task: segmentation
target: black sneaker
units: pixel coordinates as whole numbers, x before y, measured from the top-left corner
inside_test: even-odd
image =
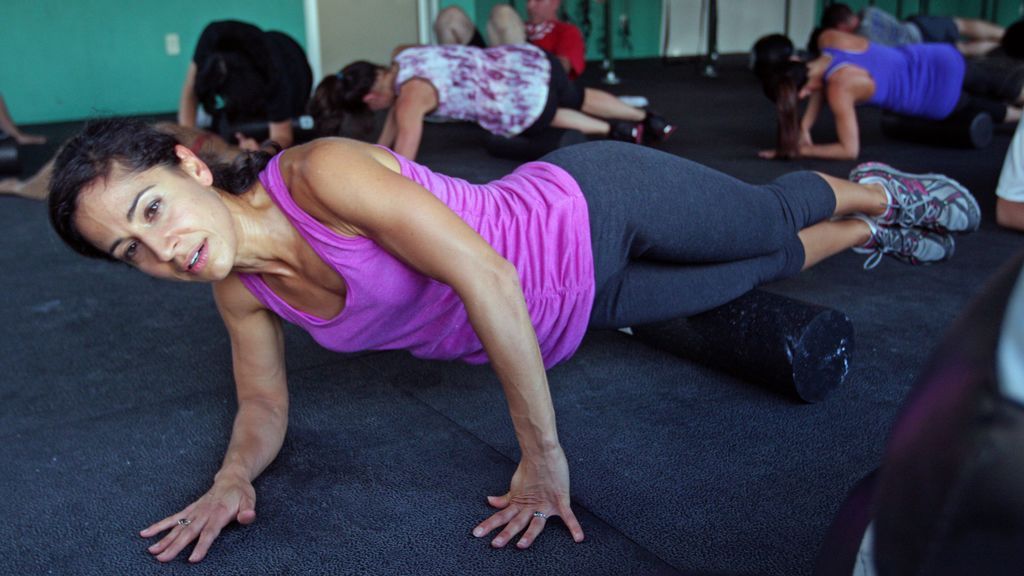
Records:
[[[676,126],[670,123],[663,117],[652,112],[648,111],[643,122],[644,129],[643,140],[645,144],[651,144],[665,142],[675,132]]]
[[[644,143],[644,134],[645,130],[643,121],[635,123],[627,121],[609,121],[610,127],[609,137],[610,139],[640,144]]]

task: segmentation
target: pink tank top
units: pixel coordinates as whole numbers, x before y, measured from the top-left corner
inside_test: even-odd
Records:
[[[548,58],[540,48],[528,44],[499,46],[485,49],[471,46],[452,45],[421,46],[406,48],[393,59],[398,66],[394,91],[399,94],[403,84],[412,78],[421,78],[430,82],[437,91],[439,103],[433,114],[474,122],[495,135],[514,137],[528,128],[541,116],[547,102],[551,70]]]
[[[546,368],[570,357],[578,347],[587,327],[595,292],[593,262],[587,205],[575,180],[561,168],[544,162],[527,163],[503,178],[480,186],[439,174],[393,153],[401,166],[401,174],[426,188],[456,213],[517,268],[531,320],[536,332]],[[268,308],[286,320],[306,330],[322,347],[341,352],[406,349],[418,358],[466,361],[477,365],[489,360],[469,321],[463,302],[453,289],[408,267],[370,239],[345,237],[327,228],[296,205],[279,172],[279,155],[273,158],[260,176],[261,182],[277,205],[321,258],[343,278],[348,288],[344,309],[335,317],[326,320],[297,310],[275,294],[258,275],[239,274],[243,284]]]

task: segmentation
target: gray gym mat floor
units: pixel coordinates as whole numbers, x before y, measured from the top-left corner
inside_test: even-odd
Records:
[[[969,186],[982,204],[985,219],[981,232],[960,238],[951,263],[913,268],[888,259],[872,272],[860,269],[864,257],[846,252],[793,279],[767,289],[846,311],[856,324],[856,351],[848,382],[822,403],[807,406],[748,382],[650,348],[619,332],[592,332],[574,358],[550,371],[550,383],[572,475],[574,505],[588,539],[575,545],[562,524],[553,520],[531,550],[494,549],[469,531],[490,513],[484,496],[506,490],[518,452],[499,384],[488,368],[418,360],[400,352],[345,356],[325,352],[300,330],[288,329],[287,347],[292,403],[288,438],[277,461],[257,480],[257,522],[227,529],[202,564],[158,564],[137,531],[188,504],[206,490],[223,453],[235,407],[228,345],[207,287],[158,282],[125,267],[77,258],[50,232],[43,203],[0,196],[2,331],[0,338],[0,495],[0,555],[8,574],[588,574],[809,575],[823,535],[850,485],[878,464],[890,426],[917,373],[947,326],[994,271],[1022,246],[1022,236],[995,227],[993,192],[1012,128],[1000,129],[992,146],[981,151],[934,148],[888,140],[879,133],[877,112],[862,109],[863,160],[882,160],[909,171],[943,171]],[[659,61],[620,62],[618,94],[645,94],[655,109],[680,124],[667,149],[749,181],[762,183],[788,171],[806,168],[844,175],[855,162],[760,161],[755,152],[774,143],[773,110],[739,59],[723,59],[720,79],[702,79],[692,65],[663,66]],[[481,182],[508,172],[516,163],[488,157],[480,147],[483,132],[468,125],[428,125],[420,161],[443,172]],[[76,124],[32,127],[51,135],[51,145],[25,150],[26,172],[39,166]],[[584,81],[596,85],[599,72],[593,62]],[[817,138],[830,138],[827,116]]]

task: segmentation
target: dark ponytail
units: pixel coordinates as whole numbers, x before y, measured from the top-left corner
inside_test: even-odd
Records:
[[[265,144],[274,146],[274,152],[269,152],[262,149],[256,151],[242,152],[229,163],[219,156],[202,156],[213,176],[213,186],[233,195],[240,195],[252,188],[259,179],[259,175],[276,153],[281,151],[281,147],[272,141]]]
[[[775,103],[778,124],[777,157],[787,159],[799,156],[800,124],[799,92],[808,80],[808,68],[804,62],[790,61],[777,66],[763,77],[763,88],[766,96]]]
[[[313,118],[317,133],[322,136],[336,136],[345,133],[366,137],[373,130],[373,115],[363,99],[371,91],[378,75],[385,68],[365,61],[358,61],[348,65],[339,72],[326,77],[319,83],[310,101],[309,112]]]

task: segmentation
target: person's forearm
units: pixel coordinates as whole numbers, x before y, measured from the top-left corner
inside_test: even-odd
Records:
[[[234,423],[231,439],[218,475],[231,474],[241,475],[250,482],[260,475],[265,468],[275,459],[283,443],[287,426],[287,406],[278,406],[259,400],[241,401]]]
[[[530,319],[514,267],[508,263],[508,268],[500,272],[487,272],[482,274],[475,287],[476,298],[464,298],[471,323],[484,346],[494,370],[502,384],[521,451],[525,457],[539,456],[559,447],[554,410],[536,334]]]
[[[195,92],[195,79],[197,72],[197,67],[195,62],[190,62],[179,98],[179,104],[177,120],[180,125],[192,127],[196,125],[196,117],[198,106],[198,99]]]
[[[814,125],[820,112],[822,101],[820,94],[816,93],[810,96],[809,101],[801,120],[801,131],[806,133],[810,132]]]
[[[422,122],[417,123],[413,123],[407,126],[400,126],[397,131],[394,150],[399,154],[410,160],[415,160],[422,135]]]
[[[290,147],[294,142],[294,130],[290,119],[282,122],[269,122],[268,127],[269,139],[281,147],[282,149]]]
[[[196,122],[197,108],[197,101],[194,95],[190,93],[189,97],[183,94],[179,106],[177,120],[179,125],[190,127],[195,126]]]

